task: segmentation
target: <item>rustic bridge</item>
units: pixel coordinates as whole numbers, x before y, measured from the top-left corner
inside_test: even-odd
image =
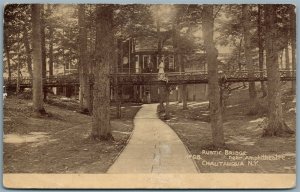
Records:
[[[165,81],[158,80],[158,73],[135,73],[131,74],[125,73],[118,73],[114,74],[110,74],[110,79],[112,87],[116,82],[120,85],[155,85],[166,84]],[[168,79],[168,84],[172,85],[185,84],[204,84],[208,83],[208,75],[207,71],[195,71],[191,72],[170,72],[165,74]],[[219,82],[238,82],[261,81],[267,81],[267,74],[266,70],[262,71],[254,71],[254,77],[250,79],[248,76],[248,71],[219,71]],[[75,86],[79,86],[79,79],[78,75],[63,75],[48,77],[43,79],[43,85],[46,87],[54,87]],[[292,81],[296,79],[296,71],[288,70],[280,70],[280,77],[281,81]],[[19,81],[20,88],[30,88],[32,85],[32,78],[20,78]],[[12,77],[9,81],[6,77],[4,80],[5,87],[12,88],[17,86],[17,79]],[[92,74],[89,79],[91,86],[94,82]]]

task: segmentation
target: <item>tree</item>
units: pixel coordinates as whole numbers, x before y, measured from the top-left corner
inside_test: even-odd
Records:
[[[281,136],[286,134],[290,134],[294,132],[288,127],[284,121],[283,117],[282,108],[281,98],[280,81],[279,67],[278,58],[279,45],[278,44],[278,30],[275,19],[276,15],[276,5],[264,5],[264,17],[266,24],[266,55],[267,75],[268,79],[267,83],[268,99],[268,123],[264,131],[263,136]]]
[[[45,40],[46,42],[45,31],[45,20],[44,5],[40,5],[41,9],[40,11],[41,13],[40,25],[41,35],[41,45],[42,61],[42,77],[43,79],[46,78],[46,45]],[[44,96],[43,100],[46,101],[47,97],[47,91],[46,87],[43,87],[43,90]]]
[[[249,86],[250,110],[248,113],[250,115],[256,115],[258,111],[259,107],[257,99],[257,95],[255,86],[254,75],[254,65],[252,57],[251,40],[251,35],[250,31],[251,29],[250,25],[251,23],[251,19],[249,13],[249,9],[250,5],[246,4],[242,5],[242,13],[243,17],[242,22],[243,27],[244,43],[244,48],[246,63],[246,65],[248,72]]]
[[[20,40],[19,41],[17,44],[18,45],[17,48],[18,49],[17,53],[18,51],[17,56],[18,59],[17,64],[17,81],[16,90],[16,94],[19,94],[20,90],[20,85],[21,81],[20,83],[21,64],[21,50],[20,41],[21,41],[19,36],[16,38]]]
[[[213,10],[214,9],[213,5],[203,5],[203,9],[202,13],[203,17],[202,32],[203,30],[204,45],[206,53],[208,69],[209,100],[210,106],[210,114],[212,133],[212,138],[214,147],[221,148],[225,145],[223,129],[222,108],[220,102],[220,91],[218,79],[218,68],[217,61],[218,51],[215,46],[213,40],[214,17]]]
[[[53,76],[53,68],[54,64],[53,53],[53,38],[54,40],[53,31],[54,33],[53,27],[53,23],[48,22],[49,38],[49,49],[48,53],[49,61],[49,75],[50,77]],[[52,5],[48,4],[47,7],[47,12],[46,10],[47,18],[52,14]]]
[[[31,10],[29,5],[23,4],[9,4],[5,6],[4,15],[4,57],[5,65],[6,63],[5,69],[7,69],[8,75],[8,79],[15,75],[18,76],[18,71],[22,71],[25,63],[27,63],[27,68],[30,78],[32,73],[31,65],[32,65],[30,56],[31,52],[30,48],[28,48],[29,44],[28,37],[27,33],[31,31],[30,12]]]
[[[30,39],[29,36],[28,31],[30,30],[26,27],[24,27],[23,33],[24,37],[23,39],[26,52],[27,66],[28,72],[31,78],[32,78],[32,64],[31,51],[29,39]]]
[[[259,62],[259,70],[262,71],[263,71],[264,67],[264,47],[263,40],[264,40],[262,36],[263,36],[262,29],[263,29],[262,16],[262,5],[257,5],[258,7],[257,24],[257,30],[258,40]],[[261,90],[263,94],[262,98],[263,96],[264,98],[267,94],[266,90],[265,83],[264,81],[261,81]],[[263,72],[262,75],[263,77]]]
[[[43,101],[42,92],[43,94],[42,85],[42,68],[41,64],[42,60],[42,55],[41,50],[42,52],[41,41],[41,26],[40,15],[41,5],[36,4],[32,4],[34,5],[31,5],[32,11],[31,9],[32,15],[32,35],[35,39],[32,43],[33,53],[32,51],[33,64],[34,68],[33,75],[33,103],[34,111],[39,114],[45,114],[45,110],[43,106]]]
[[[113,47],[114,39],[112,31],[113,29],[113,5],[97,5],[96,12],[96,51],[96,61],[94,65],[94,72],[93,103],[93,121],[91,137],[97,140],[108,140],[113,139],[111,131],[110,122],[110,81],[109,76],[110,68],[113,64]]]
[[[292,70],[296,70],[296,21],[295,6],[293,5],[289,5],[289,9],[290,23],[290,37],[292,52]],[[293,94],[296,94],[296,82],[294,81],[292,81],[292,90]]]
[[[85,5],[81,4],[78,9],[78,15],[79,35],[79,62],[78,69],[79,73],[80,91],[80,107],[82,112],[85,113],[91,113],[91,109],[90,94],[89,73],[89,70],[87,58],[87,33],[85,19]]]

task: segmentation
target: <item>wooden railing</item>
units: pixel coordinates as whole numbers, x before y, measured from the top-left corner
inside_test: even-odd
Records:
[[[116,82],[121,85],[136,85],[159,84],[165,84],[165,81],[159,81],[157,73],[117,73],[113,74],[110,74],[110,81],[113,86]],[[190,72],[173,72],[165,73],[169,84],[193,84],[208,83],[208,75],[207,71],[194,71]],[[267,74],[266,70],[263,71],[255,71],[252,78],[249,79],[248,75],[248,71],[219,71],[218,73],[220,82],[238,82],[261,81],[267,81]],[[53,87],[66,86],[79,85],[79,80],[78,75],[63,75],[48,77],[43,79],[44,86]],[[291,81],[296,79],[296,71],[286,70],[280,70],[280,75],[281,81]],[[31,87],[32,82],[32,78],[20,78],[19,81],[20,87]],[[4,85],[8,87],[15,87],[17,84],[17,79],[12,77],[9,81],[6,77],[4,80]],[[92,85],[94,81],[92,75],[90,75],[89,80]]]

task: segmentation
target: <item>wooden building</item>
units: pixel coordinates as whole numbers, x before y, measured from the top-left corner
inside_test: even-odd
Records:
[[[120,53],[119,51],[118,67],[117,72],[120,73],[132,74],[135,73],[158,73],[159,58],[163,59],[165,66],[165,72],[179,72],[179,64],[175,62],[175,58],[174,51],[172,46],[172,42],[166,41],[164,46],[162,46],[162,50],[158,54],[158,46],[157,39],[152,37],[148,37],[146,38],[130,38],[126,40],[118,42]],[[126,101],[141,102],[147,103],[150,102],[159,102],[159,91],[157,85],[144,85],[140,86],[136,85],[130,86],[122,86],[122,99]],[[201,100],[206,99],[207,95],[207,85],[201,85],[187,85],[187,97],[189,101],[197,100]],[[190,63],[186,67],[185,71],[200,70],[206,70],[205,65],[200,56],[200,61],[189,61]],[[180,98],[178,87],[174,90],[170,92],[170,101],[176,101]]]

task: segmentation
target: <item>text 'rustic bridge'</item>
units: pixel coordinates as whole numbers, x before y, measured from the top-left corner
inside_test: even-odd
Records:
[[[131,74],[125,73],[116,73],[114,74],[110,74],[110,82],[112,86],[117,83],[120,85],[155,85],[166,84],[166,82],[158,79],[158,73],[135,73]],[[195,71],[191,72],[170,72],[165,74],[168,80],[168,84],[172,85],[185,84],[204,84],[208,83],[208,75],[207,71]],[[238,82],[261,81],[267,81],[267,71],[266,70],[262,71],[255,71],[253,77],[251,78],[248,77],[248,71],[220,71],[218,74],[220,83],[224,82]],[[79,85],[79,79],[78,74],[73,74],[71,75],[63,75],[48,77],[43,79],[43,85],[46,87],[59,87],[66,86]],[[292,81],[296,79],[296,71],[288,70],[280,70],[280,81]],[[32,86],[32,78],[20,78],[19,81],[20,88],[28,88]],[[17,79],[12,77],[9,81],[6,77],[4,83],[6,87],[16,87],[17,83]],[[93,76],[90,76],[90,84],[94,83]]]

